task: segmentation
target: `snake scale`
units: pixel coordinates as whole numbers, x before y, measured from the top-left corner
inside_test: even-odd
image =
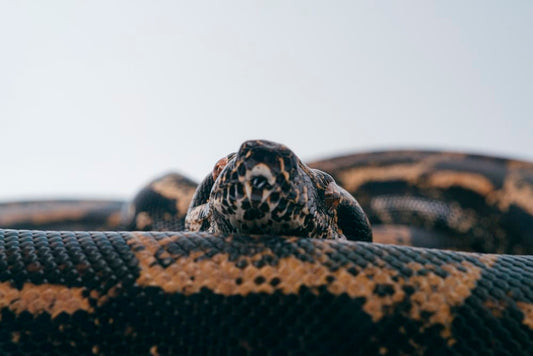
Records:
[[[225,156],[200,185],[174,172],[158,178],[141,190],[131,203],[118,201],[41,201],[0,204],[0,260],[0,355],[130,354],[153,355],[183,354],[236,355],[319,354],[378,355],[507,355],[533,355],[533,235],[533,163],[460,153],[419,151],[390,151],[349,155],[303,165],[286,147],[263,141],[247,141],[236,154]],[[290,166],[297,166],[303,178],[288,174]],[[242,187],[225,185],[229,181],[242,182]],[[373,230],[366,230],[365,210]],[[287,187],[292,183],[299,189],[296,193]],[[240,204],[223,202],[227,196]],[[314,218],[301,216],[302,208]],[[191,231],[183,231],[188,209],[187,226]]]

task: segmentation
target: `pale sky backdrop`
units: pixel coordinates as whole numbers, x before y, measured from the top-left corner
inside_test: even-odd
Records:
[[[533,1],[260,1],[0,1],[0,200],[60,197],[131,198],[145,182],[167,171],[177,170],[199,180],[209,172],[217,159],[236,149],[244,139],[264,138],[284,143],[307,161],[351,152],[393,148],[426,148],[476,152],[533,160]]]

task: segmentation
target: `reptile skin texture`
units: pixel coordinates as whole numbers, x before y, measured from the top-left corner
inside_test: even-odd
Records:
[[[338,184],[355,197],[372,224],[373,242],[234,232],[225,233],[181,231],[197,184],[174,172],[149,182],[131,202],[103,201],[55,201],[0,204],[0,267],[0,355],[428,355],[533,355],[533,163],[460,153],[417,151],[391,151],[351,155],[315,162],[308,165],[329,173]],[[210,190],[202,183],[199,190],[202,195]]]
[[[0,345],[3,354],[256,354],[475,354],[481,351],[502,355],[533,354],[533,259],[528,256],[485,255],[355,242],[273,237],[215,236],[204,233],[100,233],[17,231],[5,230],[0,233],[1,324]]]

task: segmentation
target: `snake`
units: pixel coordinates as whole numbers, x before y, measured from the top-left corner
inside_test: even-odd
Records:
[[[239,150],[220,159],[200,184],[178,173],[169,173],[148,183],[131,201],[73,200],[26,201],[0,204],[0,355],[105,355],[128,354],[155,355],[274,355],[329,354],[364,355],[533,355],[533,163],[481,155],[438,151],[383,151],[351,154],[304,164],[287,146],[264,140],[249,140]]]

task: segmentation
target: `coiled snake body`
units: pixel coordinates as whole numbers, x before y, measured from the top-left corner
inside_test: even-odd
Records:
[[[5,227],[21,229],[103,229],[107,232],[0,230],[0,353],[5,355],[82,354],[108,355],[117,354],[377,354],[388,355],[415,354],[533,354],[533,247],[533,164],[481,156],[439,152],[400,151],[353,155],[317,162],[309,165],[329,173],[316,172],[299,162],[286,147],[263,141],[245,142],[237,154],[225,157],[200,185],[193,200],[196,183],[174,173],[151,182],[131,203],[87,201],[31,202],[0,205],[0,223]],[[197,232],[111,231],[116,230],[182,230],[186,212],[192,200],[187,225]],[[361,206],[371,220],[374,243],[365,242],[371,235]],[[241,188],[226,185],[234,171]],[[301,179],[288,173],[291,166],[300,167]],[[286,188],[292,181],[300,191]],[[449,251],[454,249],[498,254]],[[281,236],[285,230],[295,236]]]

